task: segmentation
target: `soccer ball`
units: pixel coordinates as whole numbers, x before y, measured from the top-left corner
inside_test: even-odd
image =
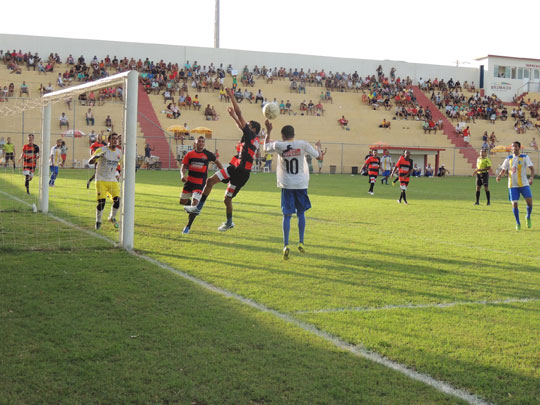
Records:
[[[267,103],[263,108],[263,113],[266,118],[270,120],[272,120],[276,118],[279,114],[279,106],[275,103]]]

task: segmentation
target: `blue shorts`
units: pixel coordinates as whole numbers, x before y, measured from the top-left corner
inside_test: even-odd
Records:
[[[509,190],[509,199],[511,202],[515,202],[519,201],[521,194],[525,198],[532,198],[532,193],[530,187],[531,186],[525,186],[521,187],[517,187],[511,188]]]
[[[391,172],[390,170],[386,170],[382,172],[382,176],[387,177],[389,177]]]
[[[291,215],[297,212],[301,212],[309,210],[311,208],[311,204],[307,193],[307,189],[282,189],[281,200],[281,205],[282,211],[284,215]]]

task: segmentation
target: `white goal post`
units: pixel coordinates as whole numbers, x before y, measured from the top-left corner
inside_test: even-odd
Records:
[[[133,249],[134,241],[135,178],[137,121],[138,85],[138,71],[130,71],[117,74],[98,80],[46,94],[41,97],[41,102],[43,106],[42,117],[42,154],[40,176],[39,209],[42,213],[47,213],[49,209],[49,163],[48,154],[51,147],[50,143],[51,117],[51,104],[71,97],[94,90],[114,86],[122,85],[124,89],[124,113],[125,133],[123,137],[123,163],[122,177],[123,183],[121,199],[121,214],[120,245],[127,250]]]

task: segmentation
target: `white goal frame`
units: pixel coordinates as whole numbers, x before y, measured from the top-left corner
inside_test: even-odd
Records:
[[[96,90],[106,87],[124,85],[124,110],[125,136],[123,136],[123,163],[122,177],[123,183],[121,199],[121,214],[120,245],[127,250],[132,250],[134,243],[134,223],[135,189],[136,146],[137,126],[138,84],[138,71],[130,71],[116,74],[106,78],[49,93],[41,97],[43,107],[42,114],[42,154],[40,175],[39,210],[44,213],[49,213],[49,161],[51,118],[51,107],[52,103],[64,100],[69,97],[75,96],[89,91]]]

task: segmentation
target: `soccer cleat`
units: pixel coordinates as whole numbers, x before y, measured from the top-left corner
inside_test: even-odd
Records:
[[[229,225],[227,222],[223,222],[219,228],[218,226],[218,231],[224,232],[230,229],[234,228],[234,224],[232,221]]]
[[[101,226],[101,222],[96,222],[95,225],[95,229],[98,230],[99,230]]]
[[[373,195],[375,194],[371,191],[368,191],[368,194]]]
[[[112,223],[114,226],[114,228],[118,229],[119,227],[119,225],[116,219],[117,218],[108,218],[108,221]]]
[[[478,200],[476,203],[475,201],[475,205],[479,205],[479,204]]]
[[[527,228],[532,228],[532,220],[531,218],[527,218]]]
[[[200,209],[196,206],[184,206],[184,210],[188,213],[198,215],[200,213]]]
[[[488,201],[486,205],[489,206],[491,205],[489,201]]]
[[[397,199],[399,200],[396,200],[398,204],[401,204],[401,200]]]
[[[185,226],[182,232],[182,234],[189,234],[190,230],[191,229],[187,226]]]
[[[289,258],[289,256],[290,250],[288,246],[285,246],[283,250],[283,260],[288,260]]]
[[[395,186],[396,182],[392,182],[392,186]]]
[[[89,181],[88,183],[87,181],[86,188],[89,189],[90,185]]]
[[[408,205],[408,202],[406,201],[404,201],[404,205]]]
[[[300,242],[298,245],[298,249],[300,253],[305,254],[305,251],[304,244]]]
[[[515,226],[516,231],[522,230],[521,229],[521,224],[516,224],[516,228]]]

